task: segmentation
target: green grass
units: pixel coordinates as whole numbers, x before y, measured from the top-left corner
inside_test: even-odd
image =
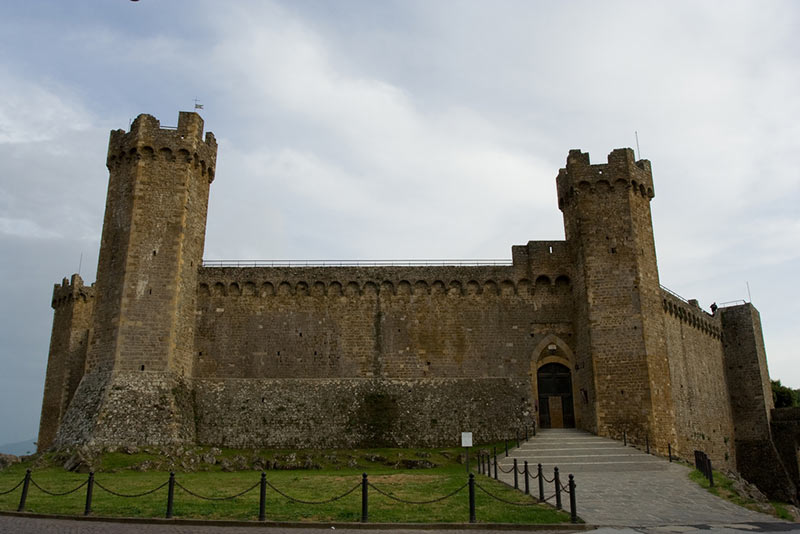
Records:
[[[697,469],[693,469],[689,474],[689,478],[714,495],[740,506],[759,512],[769,514],[784,520],[796,521],[786,507],[786,503],[782,503],[777,501],[771,501],[768,503],[761,503],[751,499],[738,493],[734,487],[734,481],[720,472],[713,469],[714,486],[712,488],[709,482],[703,474]]]
[[[457,462],[460,449],[364,449],[332,451],[248,451],[226,450],[217,456],[228,458],[257,456],[271,460],[295,456],[300,464],[313,465],[311,469],[267,470],[267,480],[283,492],[299,500],[318,501],[340,495],[357,486],[351,494],[333,503],[310,505],[291,502],[268,487],[266,499],[267,520],[275,521],[357,522],[361,516],[361,472],[368,472],[371,484],[389,494],[405,500],[420,501],[429,500],[452,493],[467,482],[465,466]],[[398,503],[369,488],[369,521],[374,522],[468,522],[469,516],[467,487],[453,497],[437,503],[418,505]],[[104,454],[96,467],[95,481],[119,493],[136,494],[155,488],[168,480],[168,469],[144,472],[133,469],[143,462],[165,462],[164,458],[147,451],[132,454],[112,453]],[[211,502],[194,497],[175,487],[174,516],[179,518],[258,520],[259,487],[234,500]],[[261,471],[247,470],[223,472],[218,464],[204,471],[176,472],[176,481],[194,492],[211,498],[234,495],[258,483]],[[10,489],[23,478],[27,468],[33,469],[33,480],[50,492],[65,492],[86,481],[88,475],[68,472],[60,467],[61,457],[54,456],[12,466],[0,473],[0,492]],[[558,523],[570,521],[568,514],[543,505],[514,506],[498,502],[476,487],[476,515],[479,522],[517,523]],[[94,486],[93,515],[123,517],[165,517],[167,498],[167,487],[147,496],[138,498],[124,498],[111,495]],[[59,497],[47,496],[31,484],[26,506],[27,512],[78,515],[83,513],[86,494],[85,487],[70,495]],[[477,483],[502,499],[520,503],[534,503],[533,499],[485,476],[476,475]],[[395,467],[404,459],[424,459],[437,465],[427,469],[404,469]],[[21,488],[8,495],[0,496],[0,510],[17,510]]]

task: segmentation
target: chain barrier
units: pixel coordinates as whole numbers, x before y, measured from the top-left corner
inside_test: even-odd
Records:
[[[349,495],[362,486],[361,482],[355,485],[354,487],[343,494],[326,500],[318,501],[308,501],[297,499],[286,494],[281,491],[268,481],[266,481],[266,484],[277,493],[291,501],[303,504],[314,505],[327,504],[341,499]]]
[[[468,482],[452,492],[442,497],[424,501],[414,501],[402,499],[392,495],[382,490],[370,483],[368,483],[369,486],[380,494],[388,498],[402,503],[409,504],[418,505],[431,504],[443,501],[457,494],[463,490],[468,486]]]
[[[508,501],[495,495],[491,493],[480,485],[479,483],[474,484],[482,491],[489,496],[494,499],[500,502],[511,505],[520,506],[532,506],[537,503],[532,501],[531,502],[523,503]]]
[[[260,481],[256,483],[247,489],[237,494],[229,496],[221,497],[209,497],[198,494],[190,490],[181,484],[176,479],[175,485],[180,488],[187,493],[192,496],[203,500],[214,501],[221,501],[232,500],[242,496],[248,493],[260,485]]]
[[[514,468],[512,467],[511,467],[507,470],[503,469],[502,467],[498,466],[498,470],[503,473],[507,473],[506,474],[513,472]]]
[[[22,485],[25,479],[23,478],[18,484],[11,489],[7,491],[0,492],[0,496],[12,493],[14,491]]]
[[[99,481],[95,480],[94,483],[97,487],[110,494],[118,497],[129,498],[136,498],[145,496],[154,493],[168,485],[168,481],[155,488],[141,493],[135,494],[125,494],[114,491],[107,488],[102,485]]]
[[[68,495],[77,491],[85,486],[88,482],[88,480],[81,483],[80,485],[73,489],[68,491],[59,493],[60,492],[52,492],[43,488],[31,477],[30,481],[34,486],[44,493],[51,496],[63,496]]]

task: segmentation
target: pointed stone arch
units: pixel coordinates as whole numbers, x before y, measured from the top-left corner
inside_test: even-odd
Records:
[[[558,335],[551,333],[544,336],[534,348],[531,354],[530,370],[532,397],[535,402],[535,418],[538,426],[549,427],[578,427],[575,410],[576,387],[574,378],[575,356],[569,345]],[[559,391],[553,391],[554,384],[559,384]],[[540,388],[548,390],[540,392]]]
[[[532,352],[532,366],[536,369],[548,363],[554,362],[561,363],[572,368],[575,364],[575,357],[573,351],[563,339],[556,335],[551,333],[546,335],[535,347]],[[555,354],[548,350],[549,345],[556,345],[556,349]]]

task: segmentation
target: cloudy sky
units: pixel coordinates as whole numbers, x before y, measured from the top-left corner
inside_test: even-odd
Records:
[[[138,113],[151,113],[170,126],[199,99],[206,125],[219,139],[219,160],[209,208],[206,259],[349,259],[510,258],[510,246],[531,240],[563,239],[562,219],[556,203],[555,177],[571,147],[590,151],[593,163],[603,162],[613,148],[635,145],[638,130],[641,156],[652,161],[656,191],[652,205],[661,280],[670,289],[703,305],[748,298],[748,287],[763,319],[771,376],[799,388],[800,290],[795,282],[800,265],[800,57],[800,5],[796,2],[691,2],[381,1],[49,1],[0,3],[0,277],[6,281],[0,321],[0,443],[24,440],[37,434],[52,315],[50,304],[53,284],[79,269],[86,282],[94,281],[107,178],[105,159],[109,129],[125,128]]]

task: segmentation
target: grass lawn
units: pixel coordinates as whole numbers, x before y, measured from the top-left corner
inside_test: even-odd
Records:
[[[759,512],[769,514],[781,519],[792,521],[796,520],[792,514],[788,511],[786,504],[776,501],[771,501],[767,503],[759,502],[739,494],[734,487],[734,481],[724,475],[716,470],[713,470],[713,476],[715,485],[711,487],[709,482],[703,474],[697,469],[693,469],[689,474],[689,478],[713,494],[740,506]]]
[[[293,502],[268,487],[266,495],[267,521],[315,521],[358,522],[361,517],[361,473],[368,473],[370,483],[388,495],[411,501],[429,501],[456,491],[467,482],[465,466],[457,462],[460,449],[372,449],[340,451],[296,451],[296,455],[318,469],[267,470],[267,481],[287,495],[299,500],[320,501],[335,497],[355,488],[353,492],[337,501],[324,504],[305,504]],[[260,470],[222,471],[219,465],[210,465],[205,471],[183,472],[176,469],[176,481],[198,495],[220,498],[237,494],[255,485],[253,490],[233,500],[209,501],[192,496],[179,487],[175,487],[174,518],[258,520]],[[497,501],[476,487],[476,514],[478,522],[517,523],[560,523],[569,521],[569,515],[550,506],[535,504],[535,500],[503,484],[476,473],[476,482],[493,494],[505,500],[526,505],[514,506]],[[468,491],[466,487],[454,496],[439,502],[421,505],[399,503],[381,494],[373,488],[369,489],[369,522],[469,522]],[[118,493],[133,494],[142,493],[162,485],[169,477],[169,470],[140,471],[132,468],[144,462],[164,461],[162,457],[145,452],[132,454],[106,453],[96,467],[95,482]],[[143,497],[127,498],[111,495],[95,484],[93,496],[92,515],[127,517],[165,517],[168,487]],[[9,490],[23,478],[27,468],[32,468],[32,479],[46,490],[57,493],[68,491],[86,481],[89,475],[69,472],[45,460],[17,464],[0,472],[0,492]],[[83,513],[86,495],[86,486],[67,496],[49,496],[31,484],[25,509],[29,512],[78,515]],[[229,458],[244,454],[281,458],[293,451],[237,451],[225,450],[219,456]],[[19,488],[12,493],[0,496],[0,510],[17,510],[21,492]],[[425,469],[406,469],[401,461],[412,458],[424,458],[437,466]]]

